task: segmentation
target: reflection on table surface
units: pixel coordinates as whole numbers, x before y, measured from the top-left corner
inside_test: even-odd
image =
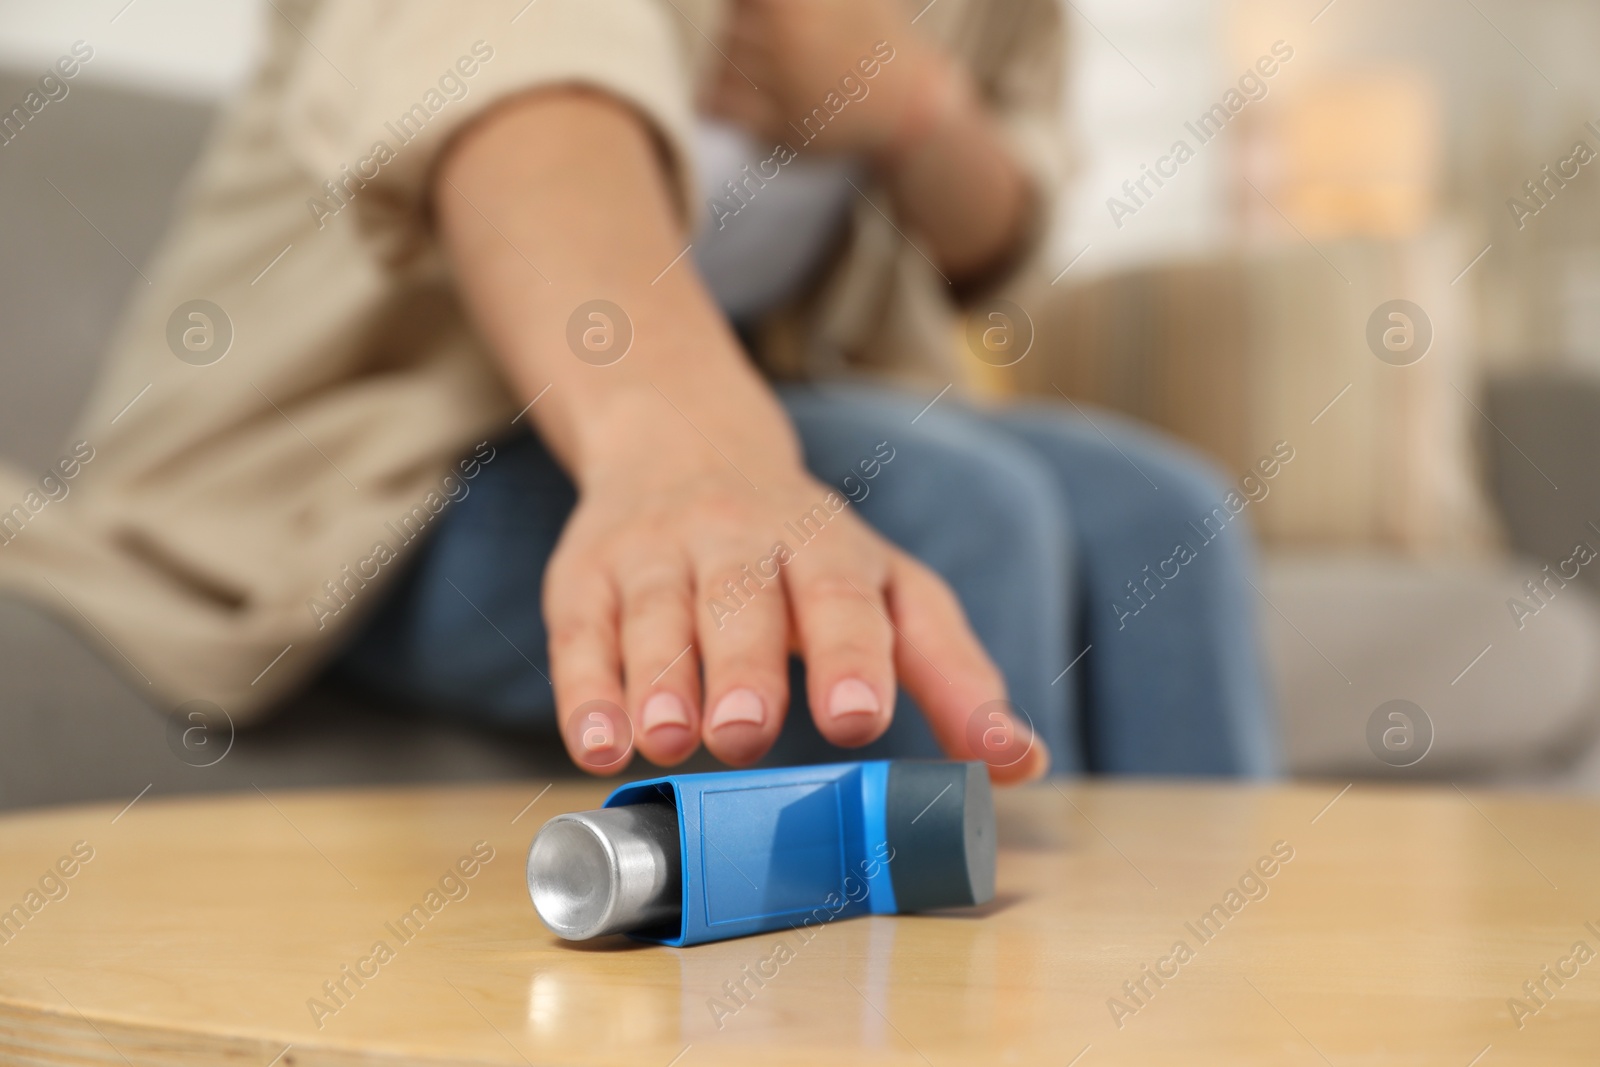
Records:
[[[1067,783],[1000,794],[1001,860],[997,900],[971,912],[856,919],[678,950],[611,939],[580,945],[560,941],[539,924],[525,893],[523,864],[529,839],[551,814],[598,805],[605,784],[559,784],[527,807],[544,783],[508,786],[314,794],[252,794],[39,812],[0,820],[0,908],[19,901],[25,917],[0,921],[0,1059],[50,1054],[59,1062],[208,1062],[229,1054],[244,1062],[322,1062],[671,1064],[736,1063],[1069,1063],[1169,1063],[1412,1062],[1467,1063],[1487,1045],[1531,1063],[1583,1063],[1600,1041],[1600,984],[1583,969],[1516,1019],[1507,1004],[1563,958],[1578,940],[1600,948],[1600,854],[1574,843],[1595,840],[1600,808],[1444,790]],[[81,841],[94,853],[66,879],[54,865]]]

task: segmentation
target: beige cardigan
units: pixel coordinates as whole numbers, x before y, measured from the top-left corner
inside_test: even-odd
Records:
[[[40,492],[41,475],[0,468],[0,585],[27,594],[73,623],[158,704],[210,699],[243,722],[318,670],[381,596],[381,584],[399,568],[374,562],[378,544],[399,545],[395,529],[422,527],[446,506],[458,462],[480,443],[508,433],[520,405],[467,326],[427,223],[426,191],[430,168],[451,135],[496,101],[543,84],[586,83],[626,100],[657,127],[683,190],[694,188],[686,169],[695,87],[723,59],[714,48],[724,4],[708,0],[278,0],[260,73],[220,121],[169,237],[129,309],[72,441],[85,443]],[[950,351],[955,304],[942,281],[873,206],[859,202],[848,238],[818,290],[768,323],[758,357],[772,374],[834,375],[855,370],[924,378],[936,389],[963,376]],[[1047,197],[1059,185],[1062,30],[1054,0],[936,0],[906,32],[928,34],[967,61]],[[231,321],[231,344],[213,363],[224,333],[175,311],[191,300],[212,301]],[[893,210],[881,189],[864,189],[880,208]],[[183,341],[202,351],[180,360]]]

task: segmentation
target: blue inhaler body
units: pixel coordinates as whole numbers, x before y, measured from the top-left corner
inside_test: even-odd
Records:
[[[681,946],[869,914],[888,914],[985,903],[994,895],[996,845],[992,794],[985,764],[893,760],[660,777],[619,787],[598,811],[561,814],[544,825],[530,849],[527,871],[530,894],[541,917],[555,933],[572,941],[621,932],[638,939]]]

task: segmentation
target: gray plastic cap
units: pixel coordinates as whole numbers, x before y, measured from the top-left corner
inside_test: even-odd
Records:
[[[997,849],[993,795],[987,767],[983,762],[930,762],[899,760],[890,762],[887,791],[886,831],[893,858],[888,863],[898,911],[909,912],[986,903],[994,897]]]

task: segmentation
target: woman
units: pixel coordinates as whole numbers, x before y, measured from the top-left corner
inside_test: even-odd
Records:
[[[1054,188],[1062,39],[1059,11],[1046,0],[940,0],[918,11],[895,0],[553,0],[398,6],[371,0],[304,0],[274,5],[274,36],[257,82],[223,123],[148,293],[135,307],[79,432],[96,450],[73,495],[0,552],[5,576],[83,617],[111,652],[170,700],[214,699],[238,719],[266,707],[321,669],[441,711],[512,724],[555,723],[580,768],[613,773],[638,753],[659,765],[681,762],[701,745],[729,764],[857,750],[986,758],[1002,782],[1058,771],[1261,773],[1272,761],[1238,529],[1204,543],[1170,581],[1150,572],[1226,492],[1193,458],[1115,420],[1037,408],[981,412],[944,393],[967,373],[950,351],[957,314],[1031,266]]]

